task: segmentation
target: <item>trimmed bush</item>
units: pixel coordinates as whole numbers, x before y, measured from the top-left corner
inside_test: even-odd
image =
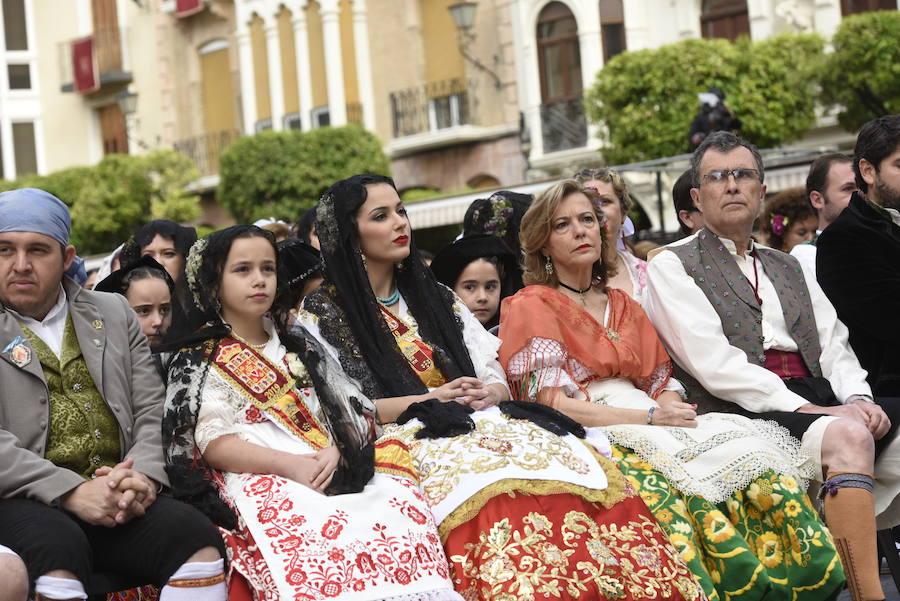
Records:
[[[586,94],[585,104],[588,120],[603,127],[609,133],[603,153],[608,164],[625,163],[681,154],[689,150],[687,136],[691,122],[699,108],[697,94],[717,85],[726,93],[726,103],[743,123],[740,134],[762,147],[773,147],[797,138],[814,123],[816,90],[814,74],[823,54],[823,40],[815,34],[784,34],[756,42],[743,37],[735,42],[719,39],[690,39],[656,49],[622,53],[613,58],[597,75],[596,82]]]
[[[336,181],[360,173],[389,174],[389,162],[376,136],[355,124],[338,128],[319,128],[308,132],[290,131],[279,132],[267,131],[238,140],[224,151],[220,160],[220,182],[217,194],[219,201],[238,222],[251,222],[257,219],[271,217],[294,221],[307,209],[314,205],[325,190]]]

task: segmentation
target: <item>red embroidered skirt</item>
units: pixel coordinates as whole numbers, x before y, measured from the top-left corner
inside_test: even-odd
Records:
[[[445,542],[455,588],[468,601],[525,601],[549,598],[564,600],[601,599],[700,601],[707,598],[639,496],[629,489],[629,495],[609,509],[572,494],[554,494],[542,496],[501,494],[490,499],[475,517],[453,529]]]

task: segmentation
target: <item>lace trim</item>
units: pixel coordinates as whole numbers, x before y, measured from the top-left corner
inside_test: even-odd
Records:
[[[333,286],[327,285],[318,288],[304,299],[303,308],[312,315],[317,317],[319,330],[325,341],[337,350],[340,364],[345,373],[360,384],[365,395],[372,399],[384,397],[376,380],[364,359],[353,334],[346,316],[336,299],[337,293]]]
[[[196,444],[202,455],[210,443],[223,436],[235,434],[239,436],[240,432],[236,422],[236,416],[245,404],[242,398],[214,371],[210,371],[200,395],[200,404],[194,434]]]
[[[814,470],[798,443],[785,428],[773,421],[765,420],[746,420],[752,424],[742,424],[743,429],[730,433],[724,433],[704,442],[701,448],[678,428],[666,428],[673,436],[690,446],[683,452],[670,457],[641,432],[628,426],[612,426],[603,428],[611,442],[630,449],[642,460],[664,475],[673,487],[687,495],[699,496],[714,504],[724,501],[732,494],[745,488],[764,472],[772,470],[778,473],[791,475],[798,479],[801,489],[805,489],[809,481],[815,477]],[[779,450],[779,454],[751,448],[746,453],[724,464],[714,471],[704,480],[699,480],[683,469],[683,463],[728,441],[743,438],[749,439],[764,438]],[[716,414],[718,418],[734,422],[728,417]]]
[[[378,601],[465,601],[463,597],[451,589],[437,589],[439,590],[426,591],[408,594],[399,595],[383,598]]]

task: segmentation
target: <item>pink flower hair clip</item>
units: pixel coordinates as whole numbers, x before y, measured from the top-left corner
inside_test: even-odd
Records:
[[[789,218],[785,216],[781,215],[773,215],[770,220],[770,227],[772,232],[776,235],[781,236],[785,233],[790,222]]]

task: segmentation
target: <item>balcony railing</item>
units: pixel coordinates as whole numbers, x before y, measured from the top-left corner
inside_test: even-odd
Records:
[[[174,149],[189,157],[196,165],[202,176],[214,175],[219,173],[219,162],[222,152],[241,136],[237,130],[225,130],[221,131],[176,141],[173,145]]]
[[[476,122],[476,111],[465,81],[458,78],[393,92],[389,96],[392,114],[393,137],[397,138],[440,130]]]
[[[587,144],[587,128],[582,99],[564,100],[540,105],[540,110],[542,127],[543,151],[546,153],[582,147]]]
[[[82,93],[91,93],[107,87],[111,90],[115,87],[130,83],[132,79],[131,73],[124,71],[122,59],[122,40],[126,34],[126,29],[115,27],[98,28],[89,36],[60,43],[58,47],[60,75],[60,80],[63,92],[76,91]]]

